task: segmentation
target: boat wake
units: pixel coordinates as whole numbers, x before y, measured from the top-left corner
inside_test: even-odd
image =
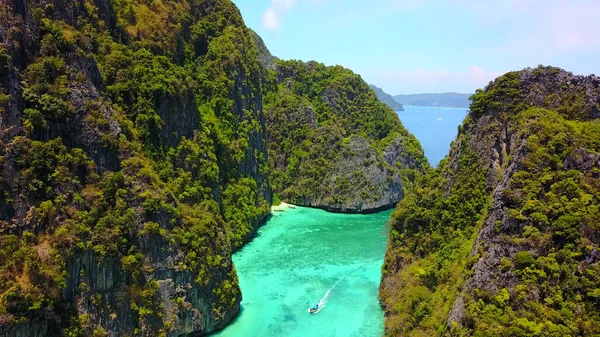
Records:
[[[317,303],[318,303],[318,307],[316,311],[311,311],[312,305],[308,310],[309,313],[316,314],[320,312],[326,305],[333,290],[343,281],[349,276],[371,262],[375,261],[374,259],[373,261],[369,261],[361,265],[347,274],[342,278],[336,281],[336,282],[332,287],[328,289],[324,295]]]

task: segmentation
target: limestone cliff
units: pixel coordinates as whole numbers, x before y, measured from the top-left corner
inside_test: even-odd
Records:
[[[257,49],[235,5],[225,0],[173,1],[8,0],[0,3],[0,220],[0,336],[161,336],[202,335],[220,329],[238,314],[241,295],[231,257],[232,250],[241,246],[269,213],[271,191],[267,174],[266,128],[262,108],[262,95],[265,83]]]
[[[590,336],[600,333],[598,286],[600,280],[599,229],[597,225],[600,213],[600,129],[598,123],[600,103],[600,79],[595,76],[576,76],[558,68],[540,67],[505,74],[472,97],[473,103],[447,158],[436,169],[419,181],[392,216],[390,239],[386,255],[380,294],[386,313],[386,334],[392,336],[448,335],[453,336]]]
[[[395,112],[377,99],[374,93],[359,76],[341,66],[327,67],[317,62],[277,61],[275,65],[276,89],[265,98],[265,108],[271,177],[274,192],[293,203],[339,212],[371,212],[392,207],[403,197],[403,184],[412,182],[415,176],[429,167],[419,143],[402,125]]]

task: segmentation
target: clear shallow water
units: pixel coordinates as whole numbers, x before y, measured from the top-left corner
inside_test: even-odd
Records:
[[[436,166],[449,152],[450,143],[456,138],[458,125],[461,125],[469,109],[453,108],[426,107],[408,106],[404,106],[405,111],[397,111],[402,123],[411,133],[415,135],[420,142],[424,150],[426,156],[432,166]]]
[[[387,237],[385,227],[391,211],[368,215],[336,214],[309,208],[298,207],[276,213],[258,232],[258,236],[233,257],[243,295],[242,310],[235,322],[214,336],[225,337],[250,336],[277,336],[380,337],[383,333],[383,314],[377,298],[380,275]],[[309,315],[308,308],[314,303],[320,300],[336,283],[321,311],[315,315]]]

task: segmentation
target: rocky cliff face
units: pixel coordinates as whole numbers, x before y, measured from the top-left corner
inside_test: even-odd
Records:
[[[123,336],[130,335],[155,336],[203,335],[222,328],[238,313],[241,296],[231,258],[231,251],[241,246],[269,213],[271,190],[267,174],[266,128],[262,111],[263,71],[250,31],[246,28],[236,7],[229,1],[216,0],[186,1],[23,1],[0,2],[0,218],[0,336]]]
[[[600,99],[600,80],[595,76],[577,76],[557,68],[541,67],[506,74],[475,94],[470,111],[448,156],[437,169],[416,184],[417,189],[401,202],[392,217],[391,233],[384,268],[380,297],[386,309],[386,335],[512,336],[591,335],[599,333],[597,285],[600,278],[598,247],[599,229],[596,225],[600,208],[600,179],[598,111]]]
[[[350,213],[363,212],[373,212],[390,207],[403,198],[402,182],[398,171],[393,168],[396,164],[394,156],[390,165],[377,150],[366,139],[356,135],[345,141],[339,134],[324,144],[319,144],[321,153],[335,153],[340,152],[341,156],[332,159],[328,166],[324,162],[320,169],[326,168],[332,173],[308,178],[303,177],[303,181],[299,182],[296,188],[307,188],[305,193],[292,192],[292,190],[285,191],[281,194],[293,203],[303,205],[325,209],[329,211]],[[299,165],[299,170],[311,170],[310,163],[306,161]],[[400,142],[401,138],[397,138],[396,143]]]
[[[418,141],[403,127],[394,111],[379,101],[371,89],[359,76],[341,67],[327,67],[316,62],[276,61],[275,73],[277,89],[265,98],[271,176],[274,192],[293,203],[339,212],[371,212],[392,207],[403,197],[403,183],[409,183],[428,166]]]

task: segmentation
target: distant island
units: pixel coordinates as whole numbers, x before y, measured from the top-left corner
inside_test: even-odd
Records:
[[[451,93],[425,93],[423,94],[397,95],[393,97],[395,101],[403,105],[416,106],[440,107],[461,108],[468,108],[470,105],[469,97],[473,94]]]
[[[385,92],[380,88],[374,85],[370,84],[369,85],[376,94],[377,98],[382,102],[392,108],[393,110],[398,111],[404,111],[402,104],[398,102],[389,94]]]

